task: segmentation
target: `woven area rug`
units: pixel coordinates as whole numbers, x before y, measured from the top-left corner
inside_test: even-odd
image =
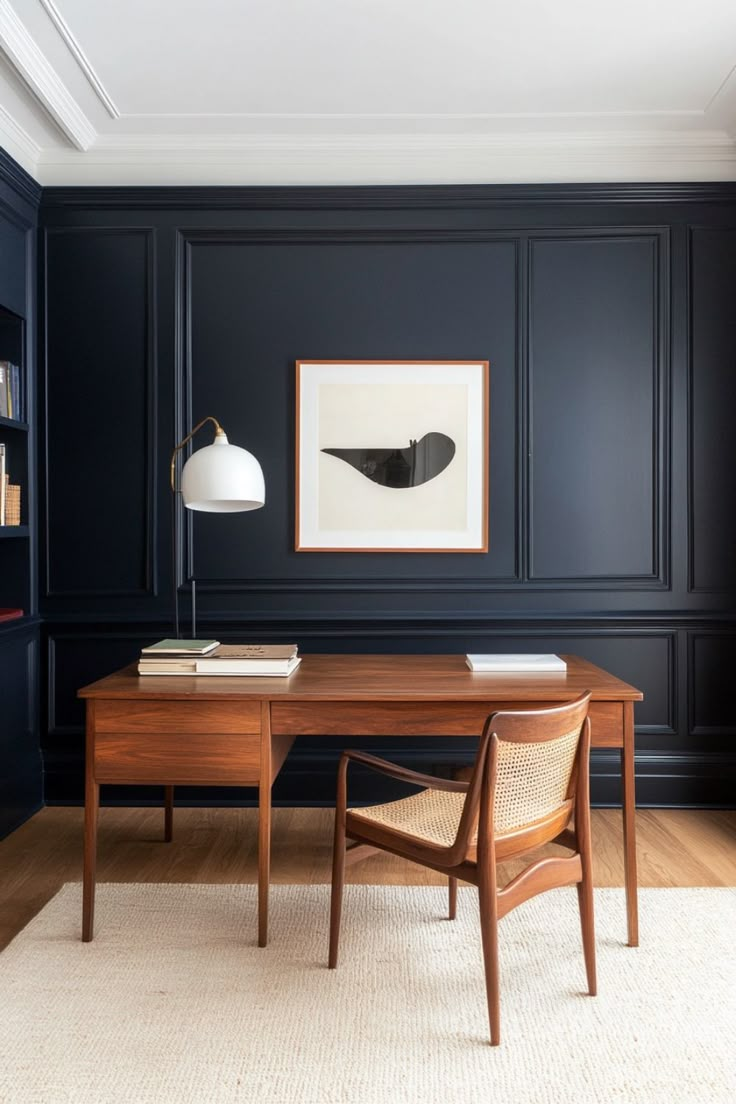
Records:
[[[102,883],[98,888],[96,939],[87,945],[80,943],[81,886],[69,883],[0,955],[0,1100],[5,1104],[228,1104],[233,1101],[278,1104],[381,1104],[389,1102],[536,1104],[561,1101],[731,1104],[736,1097],[736,966],[732,947],[736,925],[735,889],[662,889],[641,891],[642,947],[626,947],[623,890],[596,890],[599,997],[585,996],[575,891],[559,889],[528,902],[501,921],[502,1046],[489,1047],[475,891],[460,890],[457,921],[446,921],[444,888],[352,886],[346,888],[340,966],[326,970],[329,894],[327,886],[273,886],[270,945],[260,950],[254,945],[255,887]]]

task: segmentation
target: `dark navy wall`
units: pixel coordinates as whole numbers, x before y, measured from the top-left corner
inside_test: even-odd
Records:
[[[210,413],[263,462],[268,504],[253,515],[197,516],[182,576],[197,572],[201,630],[228,639],[298,640],[302,651],[576,651],[642,688],[646,698],[636,713],[638,797],[648,803],[733,803],[736,715],[729,682],[736,637],[734,488],[736,460],[730,398],[735,365],[736,185],[677,186],[306,189],[45,189],[41,208],[45,359],[42,395],[47,410],[42,455],[45,540],[40,578],[48,707],[43,729],[48,801],[80,800],[82,789],[83,712],[74,695],[79,686],[135,658],[140,645],[170,631],[172,577],[168,469],[172,446],[193,422]],[[488,359],[490,363],[490,546],[487,555],[294,553],[294,361],[320,359]],[[301,804],[331,799],[338,740],[312,740],[296,745],[277,784],[276,799]],[[409,762],[446,768],[472,748],[449,743],[376,741]],[[618,800],[617,754],[599,752],[593,766],[595,799]],[[209,802],[250,797],[216,792],[191,796]]]

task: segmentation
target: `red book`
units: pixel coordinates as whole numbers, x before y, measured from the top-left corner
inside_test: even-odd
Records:
[[[23,615],[23,609],[0,607],[0,622],[21,618]]]

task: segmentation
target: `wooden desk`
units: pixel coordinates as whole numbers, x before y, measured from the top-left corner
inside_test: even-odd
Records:
[[[635,821],[633,704],[643,693],[581,658],[568,655],[566,675],[495,675],[470,673],[462,655],[352,655],[311,656],[287,679],[242,677],[138,676],[132,665],[78,691],[86,701],[86,777],[83,913],[83,941],[93,937],[96,850],[100,784],[158,784],[167,787],[166,837],[170,838],[172,788],[177,785],[257,786],[259,791],[259,870],[258,943],[266,946],[270,868],[271,788],[295,738],[300,735],[339,735],[349,746],[354,736],[479,736],[487,716],[498,709],[553,704],[591,690],[592,745],[621,749],[628,945],[638,945]]]

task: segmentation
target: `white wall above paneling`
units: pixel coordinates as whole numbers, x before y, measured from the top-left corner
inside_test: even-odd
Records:
[[[43,184],[364,184],[736,179],[736,4],[729,0],[573,0],[515,0],[514,4],[467,0],[275,0],[271,4],[240,0],[105,0],[0,0],[0,142]]]

